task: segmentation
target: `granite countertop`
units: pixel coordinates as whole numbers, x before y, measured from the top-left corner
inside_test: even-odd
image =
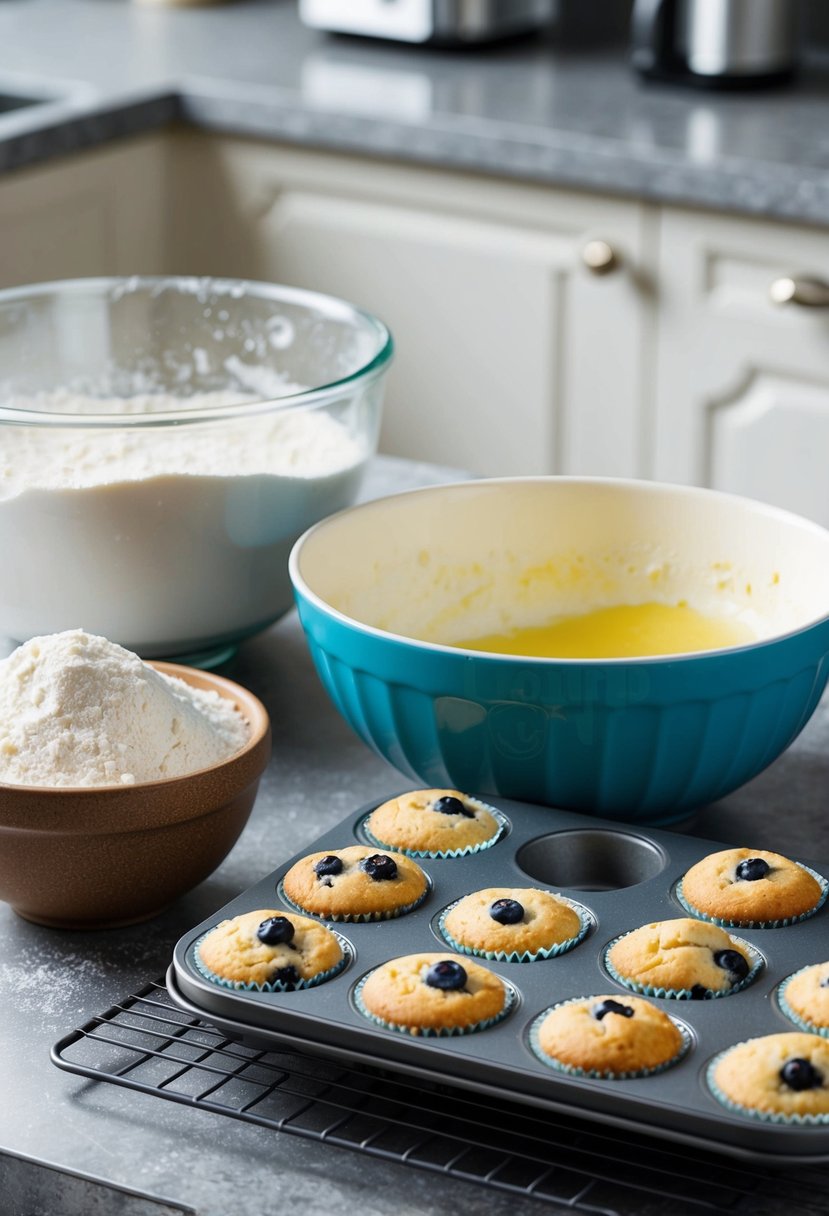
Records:
[[[273,628],[244,645],[227,673],[255,691],[269,708],[274,728],[274,753],[251,818],[235,849],[210,878],[152,922],[126,929],[83,933],[52,930],[26,923],[0,903],[0,1078],[0,1210],[4,1216],[162,1216],[195,1211],[200,1216],[265,1216],[291,1209],[307,1216],[333,1216],[357,1210],[365,1216],[451,1216],[525,1216],[565,1210],[520,1199],[305,1140],[60,1072],[49,1062],[49,1048],[66,1033],[165,972],[176,939],[256,880],[363,804],[408,786],[399,773],[368,750],[337,715],[315,674],[296,615],[292,612]],[[790,750],[754,781],[678,828],[712,840],[779,850],[819,861],[829,859],[829,821],[825,795],[829,784],[829,697]],[[388,458],[377,458],[365,496],[456,478],[457,473]],[[751,1195],[751,1216],[789,1216],[801,1171]],[[809,1171],[811,1200],[797,1208],[806,1216],[829,1213],[827,1169]],[[644,1198],[636,1216],[661,1216],[661,1200]]]
[[[734,94],[699,93],[668,85],[643,84],[628,68],[624,48],[579,51],[559,46],[555,32],[490,48],[447,51],[333,37],[302,27],[292,0],[240,0],[230,5],[177,9],[113,0],[8,0],[0,6],[0,94],[40,98],[44,104],[0,112],[0,169],[8,170],[179,121],[204,129],[610,193],[826,225],[829,221],[829,59],[812,57],[794,86],[773,92]]]

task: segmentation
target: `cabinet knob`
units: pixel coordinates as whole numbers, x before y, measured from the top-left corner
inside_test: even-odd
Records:
[[[821,279],[799,276],[797,277],[781,277],[772,283],[769,290],[771,301],[777,304],[791,304],[813,308],[829,308],[829,284]]]
[[[595,239],[587,242],[582,248],[582,261],[586,268],[594,275],[605,275],[617,269],[620,263],[619,256],[607,241],[600,239]]]

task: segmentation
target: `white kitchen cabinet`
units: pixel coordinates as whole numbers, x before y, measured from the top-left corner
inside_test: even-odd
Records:
[[[381,447],[389,453],[465,467],[481,474],[577,473],[635,475],[644,473],[641,414],[650,301],[639,280],[646,261],[645,208],[635,203],[436,170],[242,141],[180,136],[175,161],[178,174],[210,204],[198,212],[182,196],[171,247],[204,271],[269,279],[341,295],[380,315],[393,331],[398,355],[389,380]],[[618,268],[604,275],[589,272],[581,259],[584,244],[597,236],[610,243],[620,259]]]
[[[164,233],[163,229],[166,145],[162,136],[137,138],[0,176],[0,287],[71,277],[162,272]]]
[[[137,138],[0,177],[0,286],[77,275],[149,273],[213,274],[276,280],[342,295],[385,318],[395,335],[398,355],[389,380],[381,449],[389,453],[459,466],[487,475],[545,472],[639,476],[711,486],[776,502],[829,524],[829,485],[823,469],[829,450],[829,308],[772,304],[768,287],[782,276],[829,278],[829,231],[653,205],[445,170],[184,131]],[[598,237],[610,243],[619,262],[609,274],[592,274],[582,261],[585,244]]]
[[[665,208],[660,219],[657,356],[655,374],[655,427],[652,472],[656,478],[705,485],[766,500],[829,524],[829,308],[771,302],[770,285],[781,278],[801,276],[829,280],[829,233],[790,225]]]

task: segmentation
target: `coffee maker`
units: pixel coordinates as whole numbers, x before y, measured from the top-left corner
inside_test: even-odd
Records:
[[[631,63],[643,76],[713,88],[740,88],[763,87],[784,83],[792,77],[796,65],[798,34],[798,0],[634,0],[631,22]]]

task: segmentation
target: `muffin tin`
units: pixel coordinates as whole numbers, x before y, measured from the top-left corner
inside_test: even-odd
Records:
[[[193,947],[201,935],[222,920],[252,910],[284,906],[278,891],[281,877],[302,855],[367,842],[361,825],[376,803],[364,806],[186,934],[177,943],[168,975],[168,991],[179,1006],[214,1024],[231,1037],[265,1050],[286,1046],[352,1062],[370,1060],[372,1064],[491,1095],[557,1111],[575,1110],[596,1120],[769,1163],[829,1162],[829,1126],[780,1125],[730,1112],[710,1092],[705,1081],[708,1063],[723,1049],[746,1038],[798,1029],[779,1008],[776,991],[783,980],[808,963],[824,961],[829,953],[829,915],[826,905],[811,918],[783,928],[735,931],[758,950],[764,962],[756,980],[740,993],[705,1001],[654,1000],[688,1031],[691,1046],[680,1063],[654,1076],[620,1080],[600,1080],[568,1076],[538,1060],[529,1043],[529,1029],[542,1011],[567,998],[629,992],[610,977],[603,963],[606,945],[622,933],[647,922],[687,916],[674,891],[683,873],[706,854],[727,847],[721,843],[617,823],[493,797],[485,800],[506,816],[508,827],[496,845],[459,858],[418,860],[432,883],[427,898],[414,911],[392,920],[335,925],[352,948],[348,965],[335,977],[315,987],[293,992],[230,991],[203,978],[193,962]],[[590,910],[591,929],[578,946],[554,958],[527,963],[482,962],[509,983],[517,996],[508,1017],[486,1030],[461,1036],[424,1038],[376,1026],[357,1011],[353,995],[357,982],[372,968],[397,955],[450,948],[439,935],[438,920],[445,907],[471,890],[491,886],[540,886],[562,894]],[[829,867],[809,863],[826,878]]]

